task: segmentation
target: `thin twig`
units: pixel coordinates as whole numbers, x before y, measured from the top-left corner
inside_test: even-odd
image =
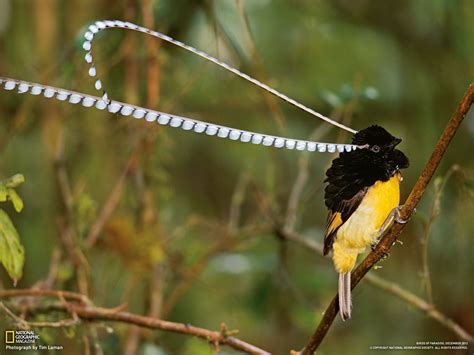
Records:
[[[150,36],[146,37],[147,65],[147,107],[157,107],[160,100],[160,88],[161,66],[161,62],[160,58],[157,54],[162,44],[162,41],[158,41]],[[154,9],[154,1],[150,0],[142,0],[141,4],[144,26],[148,28],[155,28]]]
[[[64,217],[60,219],[59,228],[59,234],[62,242],[71,262],[76,268],[76,278],[78,287],[81,293],[88,295],[89,289],[88,274],[89,268],[87,260],[77,242],[77,234],[74,227],[74,199],[72,195],[70,182],[66,166],[64,155],[64,139],[63,134],[59,135],[56,149],[54,166],[56,171],[57,181],[61,199],[65,209]]]
[[[413,213],[415,208],[423,195],[444,154],[461,123],[471,107],[474,101],[474,84],[471,84],[465,94],[452,116],[434,149],[431,156],[402,208],[400,212],[400,217],[405,220],[409,219]],[[392,246],[407,224],[394,223],[394,224],[372,252],[367,256],[352,274],[351,281],[351,287],[354,288],[372,267],[388,254]],[[301,353],[303,355],[313,354],[325,337],[335,318],[339,310],[338,303],[338,295],[336,295],[328,306],[320,323]]]
[[[77,293],[69,291],[52,290],[34,289],[16,289],[10,290],[0,290],[0,298],[4,299],[5,298],[31,297],[48,297],[57,298],[60,300],[70,300],[78,302],[80,304],[87,305],[91,304],[87,296]]]
[[[229,219],[228,228],[230,233],[235,233],[239,227],[242,205],[244,201],[246,189],[248,185],[249,181],[249,177],[248,173],[243,172],[240,176],[237,183],[232,196],[231,201],[229,215]]]
[[[30,329],[30,328],[27,321],[18,316],[14,313],[9,308],[5,306],[3,302],[0,302],[0,307],[17,325],[20,329],[26,330]]]
[[[290,193],[288,200],[284,223],[284,228],[289,231],[293,231],[296,221],[298,209],[304,188],[306,185],[309,175],[308,171],[310,158],[309,152],[304,152],[300,157],[298,161],[298,173]],[[310,135],[308,139],[311,140],[318,140],[329,132],[333,126],[329,125],[321,125],[314,130]],[[338,120],[339,113],[335,110],[330,116]]]
[[[62,219],[61,218],[59,225],[59,234],[63,245],[68,255],[69,259],[72,264],[76,269],[76,279],[77,285],[81,293],[88,295],[89,293],[89,283],[88,279],[89,271],[89,265],[85,256],[80,248],[76,243],[76,236],[75,231],[72,225]]]
[[[126,178],[136,165],[137,157],[137,151],[135,151],[130,157],[122,173],[116,182],[112,191],[108,197],[101,210],[97,219],[93,224],[90,229],[84,243],[86,248],[92,248],[95,244],[106,223],[109,219],[114,211],[119,202],[124,190],[125,186]]]
[[[62,250],[58,247],[54,247],[53,250],[51,258],[50,266],[47,277],[46,278],[41,284],[41,288],[49,289],[53,288],[55,282],[59,272],[60,265],[62,254]]]
[[[303,190],[306,185],[309,175],[308,170],[309,162],[309,158],[308,154],[303,154],[299,157],[298,164],[299,168],[298,173],[292,188],[288,201],[287,208],[285,216],[285,228],[291,231],[294,227],[296,222],[299,203],[302,195]]]
[[[266,77],[260,57],[258,53],[250,26],[250,24],[242,0],[236,0],[236,4],[240,20],[250,46],[251,58],[256,71],[255,75],[258,80],[264,82],[268,81]],[[274,119],[279,129],[283,131],[286,127],[286,123],[283,112],[279,104],[278,99],[267,91],[263,91],[262,94],[266,104],[271,112]]]
[[[84,354],[87,355],[91,355],[90,350],[90,342],[88,337],[86,336],[88,335],[83,335],[82,340],[83,338],[84,348]]]
[[[387,281],[373,274],[368,274],[365,279],[374,286],[389,292],[403,300],[407,303],[416,307],[427,314],[431,318],[435,320],[456,334],[460,339],[473,342],[474,336],[469,333],[453,320],[438,310],[435,306],[412,293],[402,288],[397,284],[392,282]]]
[[[62,250],[58,247],[54,247],[52,252],[50,265],[47,277],[43,280],[40,281],[32,288],[49,289],[53,288],[55,282],[58,274],[62,255]]]
[[[79,319],[65,319],[56,321],[52,321],[48,322],[49,321],[36,322],[28,321],[18,316],[1,302],[0,301],[0,306],[10,318],[12,318],[19,328],[26,330],[33,328],[62,328],[74,326],[80,323]]]
[[[150,164],[150,159],[157,137],[155,130],[149,131],[145,122],[143,121],[140,133],[144,133],[140,138],[138,144],[141,147],[140,162],[135,173],[135,185],[139,199],[138,214],[140,218],[139,228],[143,230],[154,230],[158,239],[162,239],[162,235],[159,220],[159,214],[154,203],[154,186],[148,181],[155,164]],[[159,103],[160,97],[161,60],[157,53],[163,43],[149,36],[145,40],[145,47],[147,55],[146,62],[146,79],[147,84],[146,91],[146,101],[147,107],[156,107]],[[154,262],[151,280],[148,291],[148,307],[147,316],[154,318],[160,317],[162,309],[163,296],[165,285],[165,276],[167,268],[164,261]],[[136,327],[132,327],[126,339],[124,355],[131,355],[137,352],[143,333],[143,329]],[[145,28],[155,28],[154,7],[154,2],[150,0],[140,0],[139,4]],[[139,93],[138,87],[132,87],[131,92]],[[126,57],[133,57],[132,50]]]
[[[423,267],[422,276],[422,283],[425,287],[428,300],[430,304],[434,304],[432,287],[430,271],[429,267],[428,254],[428,249],[429,239],[431,232],[432,227],[434,222],[439,215],[440,209],[441,198],[442,194],[447,182],[453,173],[455,171],[459,169],[458,165],[453,165],[444,176],[439,184],[435,184],[435,188],[434,197],[431,209],[430,216],[424,227],[424,232],[422,237],[420,241],[421,243],[422,269]]]

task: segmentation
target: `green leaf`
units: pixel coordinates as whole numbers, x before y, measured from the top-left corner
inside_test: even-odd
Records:
[[[21,212],[21,209],[22,211],[24,205],[22,200],[19,196],[14,189],[8,187],[7,192],[16,212]]]
[[[18,233],[8,215],[0,208],[0,262],[5,268],[10,277],[13,279],[16,285],[17,280],[21,278],[25,259],[23,246],[21,245]]]
[[[11,177],[0,182],[0,185],[4,185],[8,188],[15,188],[17,187],[25,181],[25,179],[23,175],[21,174],[15,174],[15,175]]]
[[[2,202],[7,201],[8,197],[7,188],[3,185],[0,184],[0,202]]]
[[[23,209],[23,202],[22,200],[14,189],[24,182],[24,176],[21,174],[17,174],[9,178],[1,181],[0,182],[0,202],[4,202],[10,199],[16,211],[19,212]]]

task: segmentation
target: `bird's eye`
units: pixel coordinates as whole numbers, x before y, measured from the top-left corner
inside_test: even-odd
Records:
[[[377,145],[375,145],[371,147],[371,150],[376,153],[378,153],[380,151],[380,147]]]

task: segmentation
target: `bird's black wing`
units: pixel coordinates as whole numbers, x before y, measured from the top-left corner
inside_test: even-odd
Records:
[[[374,171],[373,164],[370,163],[370,158],[365,150],[357,150],[349,153],[341,153],[339,157],[333,160],[331,167],[327,171],[325,180],[328,184],[325,189],[325,203],[329,210],[328,221],[324,241],[324,256],[331,250],[338,229],[352,214],[358,207],[365,195],[369,187],[373,185],[377,179],[378,171]]]

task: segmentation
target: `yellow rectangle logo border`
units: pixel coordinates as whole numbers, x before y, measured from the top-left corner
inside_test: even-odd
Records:
[[[5,343],[8,344],[14,344],[15,342],[15,331],[13,330],[9,330],[11,331],[5,331]],[[9,337],[10,336],[12,337]]]

